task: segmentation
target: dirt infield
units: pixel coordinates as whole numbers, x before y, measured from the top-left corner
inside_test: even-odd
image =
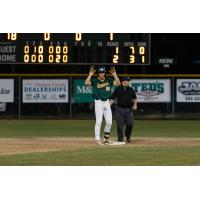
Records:
[[[42,138],[22,139],[4,138],[0,138],[0,155],[5,155],[23,153],[46,152],[50,151],[69,150],[89,148],[97,147],[97,146],[94,141],[94,138],[72,138],[66,137],[68,138]],[[148,138],[144,137],[146,138],[134,138],[134,142],[124,145],[127,147],[156,147],[179,146],[200,146],[200,138]],[[105,148],[105,146],[104,146],[100,146],[98,147]],[[114,148],[119,147],[117,146],[111,146]]]

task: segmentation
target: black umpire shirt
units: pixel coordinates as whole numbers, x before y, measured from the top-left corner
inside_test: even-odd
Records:
[[[133,104],[132,99],[137,99],[135,92],[132,87],[127,86],[127,87],[120,85],[122,86],[117,87],[113,93],[111,97],[112,100],[117,99],[117,105],[120,107],[127,108],[131,108]]]

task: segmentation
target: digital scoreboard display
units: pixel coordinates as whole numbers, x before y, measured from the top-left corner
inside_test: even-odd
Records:
[[[75,33],[0,33],[0,64],[54,64],[77,65],[150,65],[150,57],[151,35],[146,33]]]

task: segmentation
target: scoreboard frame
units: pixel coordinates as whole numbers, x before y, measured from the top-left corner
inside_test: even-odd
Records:
[[[65,34],[70,38],[74,37],[74,41],[61,38],[61,40],[53,38],[59,33],[53,33],[0,33],[0,65],[4,64],[29,65],[54,65],[58,64],[65,65],[110,65],[143,66],[151,64],[151,33],[61,33],[60,35]],[[27,39],[21,40],[23,35],[28,38],[28,34],[37,35],[42,34],[41,40],[35,40],[34,37],[31,41]],[[6,55],[6,54],[2,54],[3,48],[7,48],[7,57],[13,55],[13,61],[2,61],[2,55]],[[124,36],[130,37],[134,37],[138,38],[143,36],[147,41],[134,40],[136,41],[121,41],[121,38],[127,38]],[[104,34],[105,39],[103,37],[101,42],[94,38],[94,35],[100,36],[97,34]],[[93,34],[93,39],[85,41],[83,36],[90,36]],[[80,62],[75,61],[75,54],[79,60],[80,58]],[[93,62],[98,60],[98,57],[103,60],[100,62]],[[98,55],[98,50],[101,50],[102,54]],[[89,51],[94,54],[90,57]],[[19,62],[19,61],[23,56],[23,60]],[[76,55],[75,50],[79,51]],[[109,58],[109,62],[105,59]],[[140,58],[141,62],[137,62]],[[129,50],[128,54],[125,53]],[[86,46],[88,45],[94,45],[92,46]],[[118,37],[117,40],[114,38]],[[86,60],[81,59],[82,57]],[[80,53],[82,48],[82,53]],[[14,52],[12,55],[12,50]],[[120,62],[120,60],[125,59]],[[71,54],[70,56],[69,51]]]

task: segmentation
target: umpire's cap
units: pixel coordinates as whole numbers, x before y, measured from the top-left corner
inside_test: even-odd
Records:
[[[99,74],[100,73],[106,73],[106,68],[103,66],[99,66],[97,69],[97,73]]]
[[[122,78],[122,81],[130,81],[130,77],[126,76]]]

